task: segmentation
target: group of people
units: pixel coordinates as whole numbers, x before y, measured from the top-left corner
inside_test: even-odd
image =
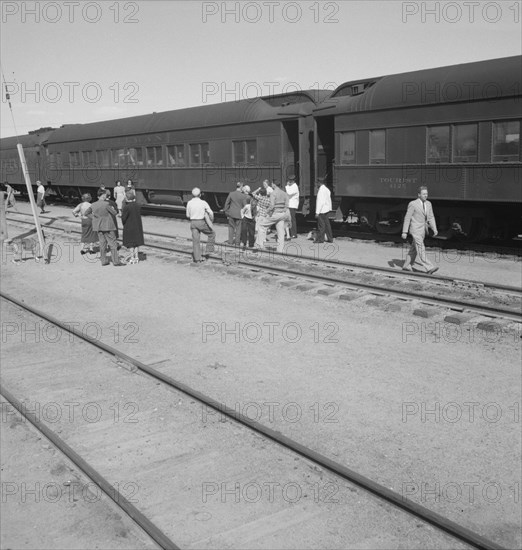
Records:
[[[284,248],[285,226],[290,233],[287,238],[296,238],[297,232],[295,213],[299,204],[299,190],[294,178],[290,177],[284,192],[276,182],[263,181],[263,187],[251,192],[249,186],[238,183],[236,190],[228,195],[224,209],[228,219],[229,235],[228,244],[248,246],[252,248],[264,249],[267,229],[275,225],[277,233],[277,251],[282,252]],[[433,274],[438,270],[427,258],[424,241],[430,227],[435,237],[438,233],[432,206],[428,199],[428,189],[424,186],[420,186],[416,200],[410,202],[403,223],[402,238],[406,239],[409,233],[413,239],[402,269],[406,271],[413,271],[412,266],[417,260],[428,274]],[[202,199],[199,187],[192,190],[193,197],[187,204],[186,215],[190,219],[193,242],[193,262],[202,262],[200,239],[201,233],[208,235],[207,254],[214,251],[216,234],[213,228],[213,213],[208,203]],[[316,216],[318,223],[315,243],[333,242],[333,235],[328,215],[332,211],[331,192],[323,181],[319,185],[316,201]]]
[[[295,180],[295,176],[291,175],[288,180],[284,191],[279,182],[265,180],[262,186],[252,192],[249,186],[238,182],[235,190],[228,195],[223,210],[228,219],[229,235],[227,243],[232,245],[264,249],[267,232],[271,227],[275,225],[277,236],[277,251],[282,252],[285,240],[297,238],[296,212],[299,205],[299,188]]]
[[[136,191],[130,179],[125,189],[118,180],[114,189],[114,202],[111,197],[111,191],[102,184],[97,193],[97,201],[93,203],[91,195],[87,193],[82,196],[82,201],[73,211],[73,216],[81,218],[82,225],[81,250],[82,254],[95,252],[95,245],[99,242],[100,257],[102,266],[109,265],[110,261],[107,257],[107,250],[110,249],[112,264],[116,266],[122,266],[127,264],[137,264],[139,260],[139,247],[144,244],[143,230],[140,207],[136,200]],[[129,250],[129,256],[122,262],[119,257],[117,241],[118,235],[117,216],[121,217],[123,228],[123,246]]]
[[[111,197],[111,191],[102,184],[97,194],[98,200],[93,203],[90,193],[82,194],[82,201],[73,211],[73,215],[82,219],[81,254],[95,253],[95,245],[99,243],[100,256],[102,265],[109,265],[106,249],[110,249],[113,265],[118,266],[139,262],[139,247],[144,245],[144,240],[140,206],[136,200],[136,191],[131,179],[125,187],[117,180],[113,191],[115,201]],[[223,210],[227,216],[229,233],[228,244],[264,250],[267,232],[275,225],[277,236],[277,252],[283,252],[285,239],[297,238],[296,212],[299,206],[299,188],[293,175],[288,180],[284,192],[279,183],[265,180],[262,186],[252,192],[249,186],[237,182],[236,189],[228,195]],[[437,229],[432,206],[428,199],[428,188],[423,186],[418,189],[418,198],[410,202],[403,223],[402,238],[406,239],[409,233],[412,237],[412,242],[402,270],[412,271],[412,266],[417,260],[429,275],[439,270],[427,259],[424,241],[429,226],[437,236]],[[201,190],[195,187],[186,208],[192,234],[194,263],[203,261],[201,251],[201,233],[208,235],[207,254],[214,251],[216,235],[213,226],[214,214],[208,203],[201,199]],[[319,184],[316,200],[316,217],[318,221],[315,243],[333,242],[333,235],[328,215],[332,210],[331,192],[322,180]],[[131,252],[125,262],[120,261],[117,247],[118,229],[117,216],[122,218],[123,230],[123,246]],[[1,192],[5,209],[16,204],[13,188],[6,181]],[[37,204],[45,213],[45,187],[37,180]]]
[[[268,231],[275,227],[277,238],[277,252],[283,252],[285,240],[297,238],[297,228],[296,215],[300,199],[299,188],[293,175],[288,178],[284,191],[279,182],[265,180],[262,186],[252,192],[249,186],[238,182],[235,190],[228,195],[223,210],[228,220],[228,245],[248,247],[255,250],[264,249]],[[201,199],[201,189],[195,188],[192,192],[193,198],[187,204],[186,215],[190,219],[193,242],[193,262],[202,262],[200,239],[201,233],[208,235],[207,253],[213,252],[216,235],[212,225],[213,213],[207,202]],[[320,182],[316,204],[316,216],[318,220],[318,227],[315,243],[333,242],[333,236],[328,214],[332,209],[331,194],[324,182]]]

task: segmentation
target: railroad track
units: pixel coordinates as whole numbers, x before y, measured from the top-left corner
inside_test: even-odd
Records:
[[[416,517],[440,530],[473,547],[486,550],[502,549],[498,544],[376,482],[312,449],[231,408],[194,388],[175,380],[158,369],[122,352],[118,349],[86,334],[83,330],[75,328],[71,322],[64,322],[45,312],[39,310],[12,296],[0,292],[0,297],[26,314],[32,315],[53,325],[73,338],[77,338],[105,353],[111,359],[116,358],[119,364],[134,373],[140,373],[152,378],[158,384],[176,393],[170,397],[174,402],[178,397],[178,392],[195,400],[203,406],[212,409],[233,423],[275,445],[269,453],[275,453],[281,450],[301,459],[314,468],[324,469],[337,479],[359,487],[373,496]],[[70,437],[77,445],[69,444],[24,407],[19,399],[2,383],[2,395],[8,401],[63,452],[132,518],[163,548],[177,548],[176,544],[149,515],[154,507],[153,502],[159,498],[152,492],[152,496],[142,506],[150,511],[148,515],[133,505],[119,492],[116,499],[113,487],[107,479],[88,462],[74,447],[79,447],[89,451],[89,440]],[[45,382],[44,387],[51,379],[66,391],[66,397],[70,402],[75,396],[70,393],[76,386],[74,372],[69,375],[60,363],[56,368],[56,375],[50,366],[46,363]],[[19,372],[26,365],[17,365],[4,369],[11,378],[22,377],[14,385],[26,387],[23,393],[38,393],[44,379],[35,378],[36,387],[28,389],[26,376]],[[110,388],[110,384],[118,384],[118,378],[112,370],[105,367],[103,388]],[[82,383],[90,387],[90,370],[95,368],[93,359],[88,369],[82,371]],[[189,425],[192,431],[199,430],[196,435],[209,438],[209,432],[203,430],[192,421]],[[132,378],[131,382],[137,380],[140,392],[151,392],[145,380]],[[128,391],[128,381],[122,379],[117,391]],[[110,430],[104,425],[104,442],[112,441]],[[39,345],[38,350],[40,360],[46,351]],[[96,448],[94,457],[100,457],[100,450]],[[161,502],[160,509],[168,506],[168,502]],[[171,525],[171,531],[177,532],[178,526]],[[225,449],[228,453],[231,447],[225,444]],[[91,401],[95,397],[89,394],[87,398]],[[112,436],[118,442],[118,437],[115,432]],[[165,524],[160,515],[159,523]],[[164,438],[172,435],[165,432]],[[217,457],[213,456],[211,460],[216,461]],[[174,460],[173,466],[180,463]],[[220,438],[228,436],[221,433]],[[134,469],[139,466],[133,462]],[[254,451],[261,454],[259,448]],[[81,353],[85,356],[84,348]]]
[[[23,418],[27,420],[49,441],[62,453],[73,462],[82,473],[86,476],[106,495],[111,498],[121,511],[128,516],[152,538],[162,549],[175,550],[180,549],[165,534],[131,503],[129,499],[86,461],[70,446],[39,419],[37,414],[32,412],[18,399],[2,383],[0,387],[0,394]],[[6,412],[2,406],[4,416]]]
[[[427,306],[444,307],[457,312],[513,321],[522,323],[522,289],[510,286],[481,283],[477,281],[441,276],[430,276],[424,273],[406,272],[391,268],[360,264],[333,259],[323,260],[296,254],[279,254],[273,251],[243,251],[231,246],[219,244],[218,256],[212,255],[208,258],[213,262],[232,264],[248,269],[294,279],[297,283],[321,284],[331,289],[368,292],[375,295],[403,300],[416,300]],[[191,240],[184,237],[174,237],[159,233],[147,232],[148,237],[168,242],[168,245],[150,240],[145,244],[148,248],[162,252],[171,252],[187,257],[191,256]],[[61,227],[51,226],[58,219],[52,218],[44,228],[64,232],[73,232]],[[79,226],[79,222],[67,220],[67,222]],[[32,224],[32,222],[15,220],[19,223]],[[82,231],[73,231],[79,235]],[[354,298],[347,295],[345,299]]]

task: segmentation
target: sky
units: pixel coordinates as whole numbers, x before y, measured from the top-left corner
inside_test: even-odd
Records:
[[[447,1],[343,0],[331,1],[175,1],[171,0],[113,1],[1,1],[1,60],[3,76],[10,93],[17,133],[3,91],[1,105],[1,136],[6,137],[49,126],[58,127],[64,124],[94,122],[310,88],[333,89],[344,82],[389,74],[522,54],[522,0],[472,1],[465,2]]]

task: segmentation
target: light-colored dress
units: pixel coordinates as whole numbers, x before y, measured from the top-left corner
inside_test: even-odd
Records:
[[[117,207],[121,211],[123,206],[123,202],[125,197],[125,187],[121,186],[116,186],[114,189],[114,195]]]

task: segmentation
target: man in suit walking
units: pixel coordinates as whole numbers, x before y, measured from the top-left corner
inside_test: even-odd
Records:
[[[248,203],[248,198],[241,190],[240,184],[238,184],[238,188],[229,194],[226,200],[225,205],[223,210],[227,217],[229,226],[229,234],[228,243],[237,246],[240,244],[241,230],[241,210]]]
[[[402,269],[408,271],[413,271],[412,265],[417,258],[428,274],[434,274],[438,269],[427,258],[424,243],[428,224],[433,231],[435,237],[438,233],[431,203],[427,200],[428,194],[428,188],[424,187],[419,187],[417,199],[409,203],[402,230],[402,238],[406,240],[408,231],[413,240]]]
[[[116,220],[117,212],[110,204],[105,189],[98,189],[98,200],[91,205],[92,213],[93,217],[92,222],[92,229],[98,233],[100,244],[100,256],[102,267],[110,263],[106,258],[107,245],[109,245],[112,258],[112,262],[114,266],[123,266],[124,264],[119,262],[116,237],[117,233],[117,224]]]

